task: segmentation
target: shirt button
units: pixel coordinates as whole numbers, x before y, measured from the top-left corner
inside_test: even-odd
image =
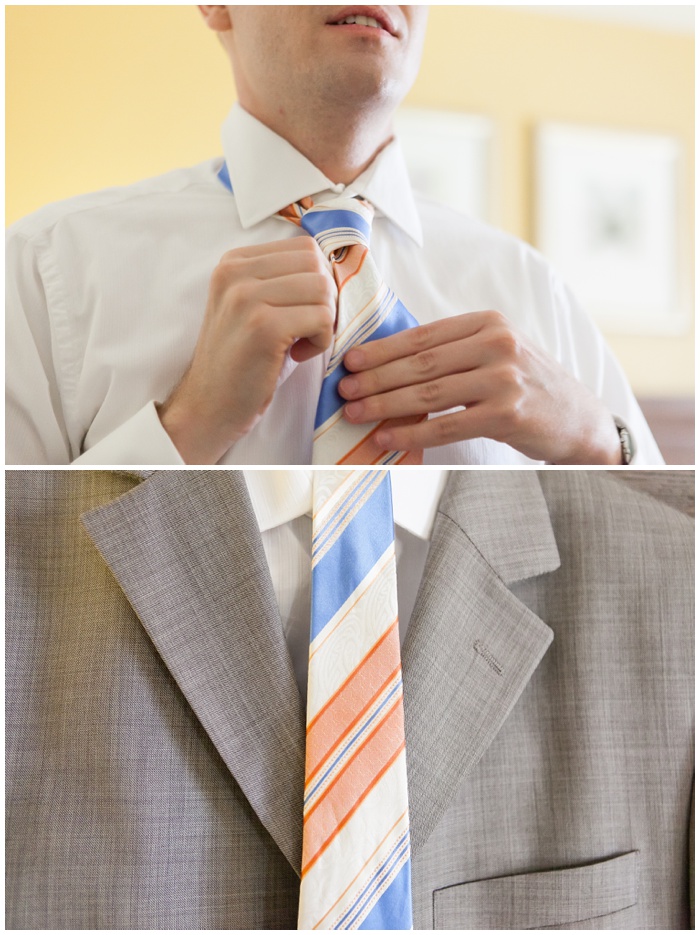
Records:
[[[332,184],[331,189],[332,191],[337,194],[344,192],[346,186],[342,183]]]

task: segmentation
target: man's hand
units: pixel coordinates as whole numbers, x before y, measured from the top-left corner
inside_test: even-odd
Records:
[[[299,363],[322,353],[331,344],[336,310],[337,288],[327,261],[312,237],[296,237],[278,242],[228,251],[213,272],[205,315],[191,364],[176,389],[159,409],[160,420],[187,464],[214,464],[237,439],[246,434],[271,402],[287,352]]]
[[[442,445],[482,436],[504,442],[532,459],[563,464],[621,464],[619,434],[610,413],[596,396],[527,338],[518,334],[500,312],[484,311],[447,318],[351,349],[343,360],[350,374],[339,383],[339,393],[346,399],[345,418],[352,423],[375,422],[395,417],[440,412],[461,405],[464,409],[412,425],[380,430],[374,438],[379,449],[408,450]]]

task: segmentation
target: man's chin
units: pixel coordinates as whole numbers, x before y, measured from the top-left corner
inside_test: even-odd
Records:
[[[363,60],[353,57],[344,68],[342,61],[337,59],[333,63],[332,76],[328,73],[324,85],[324,93],[337,102],[359,111],[364,107],[379,104],[390,106],[397,106],[403,96],[400,83],[397,79],[397,69],[384,67],[383,63]]]

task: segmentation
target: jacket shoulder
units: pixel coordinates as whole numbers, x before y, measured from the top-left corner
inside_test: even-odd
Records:
[[[540,478],[557,539],[580,547],[587,542],[600,556],[609,555],[612,571],[636,566],[668,576],[692,576],[694,557],[694,479],[692,471],[541,471]]]

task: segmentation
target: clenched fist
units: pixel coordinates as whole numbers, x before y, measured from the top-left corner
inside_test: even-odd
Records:
[[[179,384],[159,410],[161,421],[186,464],[215,464],[235,441],[247,433],[270,403],[288,351],[298,363],[322,353],[331,345],[336,312],[337,288],[328,263],[313,238],[303,236],[267,244],[236,249],[226,253],[213,272],[204,319],[191,363]]]

